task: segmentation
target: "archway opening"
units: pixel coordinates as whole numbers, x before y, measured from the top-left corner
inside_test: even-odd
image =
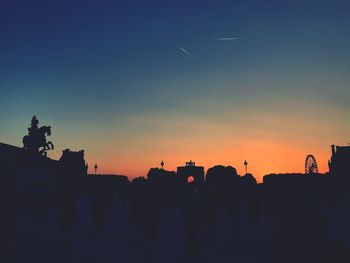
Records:
[[[190,184],[194,182],[194,177],[193,176],[189,176],[187,179],[187,183]]]

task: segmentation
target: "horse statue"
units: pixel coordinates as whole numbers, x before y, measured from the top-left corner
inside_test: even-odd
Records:
[[[28,127],[29,134],[23,137],[23,148],[30,151],[37,152],[41,153],[42,155],[46,156],[48,150],[53,150],[54,146],[52,142],[50,141],[46,142],[46,136],[51,136],[51,127],[49,126],[43,126],[39,128],[36,127],[38,126],[31,126],[33,127],[29,128]],[[34,119],[35,115],[33,118]]]

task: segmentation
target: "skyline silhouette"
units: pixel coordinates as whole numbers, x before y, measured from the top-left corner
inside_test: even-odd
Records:
[[[201,166],[197,166],[195,162],[191,160],[187,162],[186,161],[184,166],[177,166],[177,172],[164,169],[165,162],[161,159],[160,167],[151,168],[147,174],[147,178],[151,181],[163,180],[162,177],[166,178],[170,176],[173,177],[175,176],[183,183],[195,184],[195,187],[199,187],[209,178],[218,173],[223,175],[222,179],[224,180],[226,172],[221,169],[232,169],[231,174],[238,176],[236,168],[229,166],[224,166],[220,164],[217,164],[210,168],[209,167],[205,173],[205,167]],[[30,154],[37,157],[41,156],[50,161],[57,161],[48,157],[48,151],[54,150],[54,145],[51,141],[47,141],[47,136],[51,136],[51,126],[39,126],[39,121],[36,115],[34,115],[31,120],[28,130],[28,135],[25,135],[22,140],[24,153]],[[276,174],[303,174],[307,176],[322,175],[328,175],[336,170],[345,171],[346,157],[337,157],[343,159],[344,164],[337,165],[338,168],[335,168],[333,162],[337,152],[349,152],[350,146],[336,146],[332,143],[331,148],[331,157],[327,159],[328,171],[324,173],[319,172],[318,168],[318,164],[314,155],[310,154],[307,155],[304,162],[304,173],[299,173],[295,171],[291,173],[272,173],[264,175],[264,178],[270,177]],[[83,171],[81,175],[98,176],[113,176],[113,174],[109,174],[97,172],[99,167],[96,163],[90,170],[93,169],[93,173],[89,173],[89,165],[85,160],[85,151],[83,150],[75,153],[69,149],[64,149],[59,161],[69,164],[68,167],[72,164],[74,167],[74,159],[80,163],[77,167],[79,171]],[[248,164],[247,160],[244,160],[245,173],[240,176],[250,176],[257,184],[257,179],[250,173],[248,173]],[[4,147],[8,147],[14,149],[20,149],[21,148],[11,145],[1,143]],[[122,175],[130,180],[141,178],[145,178],[145,174],[134,178]],[[215,178],[219,178],[217,175]]]
[[[26,258],[34,259],[38,262],[80,262],[113,262],[117,260],[125,262],[219,262],[255,262],[301,262],[316,263],[333,261],[343,263],[350,261],[350,200],[348,163],[350,159],[350,146],[330,146],[329,173],[318,173],[318,163],[313,155],[306,156],[304,173],[282,173],[265,175],[260,185],[250,172],[250,162],[244,161],[246,174],[240,175],[233,166],[216,165],[207,169],[190,159],[182,166],[178,166],[176,172],[167,170],[163,160],[159,163],[160,167],[150,168],[147,175],[128,180],[127,176],[99,173],[97,163],[93,167],[95,172],[89,175],[84,150],[76,151],[65,149],[58,161],[50,158],[47,153],[53,148],[46,137],[53,134],[33,115],[28,132],[24,137],[22,148],[0,142],[0,262],[21,262]]]
[[[31,122],[30,126],[28,129],[28,135],[24,136],[22,144],[24,148],[33,151],[38,151],[47,157],[48,151],[52,152],[54,150],[54,146],[52,142],[46,140],[46,136],[51,136],[51,126],[46,126],[38,127],[39,122],[37,116],[33,116]],[[308,153],[306,156],[306,160],[304,160],[303,166],[306,174],[310,172],[308,169],[310,169],[314,172],[319,173],[318,169],[318,165],[315,158],[312,154]],[[97,168],[99,168],[99,174],[117,174],[112,172],[113,173],[104,172],[103,167],[100,171],[100,166],[98,167],[96,162],[95,165],[87,168],[89,173],[97,175]],[[276,171],[270,172],[256,178],[259,182],[263,182],[263,176],[267,174],[274,174],[282,172],[285,173],[293,173],[298,172],[302,173],[301,165],[296,170],[292,170],[287,172],[283,171]],[[244,162],[239,165],[241,171],[244,170],[243,175],[248,173],[248,163],[246,159]],[[126,174],[131,180],[140,176],[144,176],[147,172],[134,176],[129,176]],[[195,166],[195,163],[191,160],[188,162],[186,162],[186,166]],[[320,173],[328,173],[328,165],[329,159],[328,157],[327,165],[327,169],[323,169]],[[165,164],[163,160],[161,160],[160,167],[158,167],[163,169]],[[178,165],[180,164],[175,164],[176,169],[173,170],[179,169]],[[134,160],[134,165],[137,166],[137,160]],[[323,167],[326,165],[322,164],[320,165]],[[312,167],[309,167],[311,163]],[[239,158],[243,160],[242,157]],[[244,166],[244,169],[241,167]]]
[[[350,0],[224,0],[220,1],[64,0],[12,0],[0,3],[0,263],[34,262],[135,263],[350,263],[350,73]]]
[[[279,170],[277,169],[271,169],[267,172],[263,174],[254,174],[255,169],[253,165],[249,166],[249,167],[257,180],[260,184],[263,180],[263,176],[267,174],[284,173],[296,173],[294,172],[302,173],[306,169],[305,156],[307,159],[310,155],[315,159],[314,155],[309,152],[305,152],[305,154],[296,158],[301,161],[295,169],[292,168]],[[117,172],[120,171],[116,165],[112,168],[104,169],[103,165],[99,165],[107,163],[102,159],[98,159],[100,160],[98,168],[100,174],[123,174],[127,175],[131,179],[136,178],[140,176],[144,176],[150,167],[146,167],[138,173],[131,173],[131,175],[127,173]],[[51,158],[58,159],[60,155],[59,151],[55,151],[53,143],[50,141],[44,143],[46,144],[41,149],[41,153],[50,156]],[[246,172],[246,162],[249,156],[244,157],[240,156],[236,156],[237,159],[241,160],[241,163],[237,160],[232,160],[224,165],[230,165],[235,164],[240,174],[244,175]],[[320,168],[320,173],[328,173],[328,164],[329,156],[321,158],[322,162],[317,162],[317,164]],[[90,174],[96,173],[97,167],[95,168],[96,164],[97,166],[96,160],[90,160],[89,155],[88,153],[86,159],[92,161],[90,162],[91,166],[88,168]],[[167,161],[167,169],[173,170],[177,169],[178,165],[184,162],[182,159],[180,163],[172,162],[169,166],[169,162],[163,158],[162,161],[164,160]],[[51,136],[51,126],[42,126],[41,129],[44,130],[47,135]],[[134,159],[129,167],[132,169],[138,166],[138,162],[141,159]],[[212,163],[212,166],[204,166],[208,168],[218,164],[210,160],[209,159],[209,163]],[[150,166],[156,165],[157,160],[153,160],[150,162]],[[25,141],[29,135],[23,137],[23,141],[22,144],[29,143]],[[256,162],[259,163],[259,155],[254,157]],[[56,136],[52,136],[54,141],[59,138],[56,133]],[[37,116],[32,116],[32,122],[36,120]],[[112,160],[111,163],[118,163],[118,160]],[[286,157],[284,161],[288,164],[288,157]],[[277,167],[281,164],[275,163],[277,164],[271,164],[271,166],[276,165]],[[87,146],[80,146],[80,148],[90,148]],[[30,128],[28,128],[29,134],[31,133]],[[329,148],[328,146],[327,154],[329,154]],[[64,145],[62,150],[66,149]],[[283,149],[283,153],[285,156],[285,152]],[[163,167],[161,163],[159,167]],[[225,157],[227,159],[231,159],[226,157]],[[95,138],[91,138],[92,140]],[[318,166],[317,169],[318,172]]]

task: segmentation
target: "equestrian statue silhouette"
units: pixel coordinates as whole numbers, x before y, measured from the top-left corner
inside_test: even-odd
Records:
[[[23,136],[23,148],[30,151],[37,152],[41,153],[42,155],[46,156],[48,150],[53,150],[54,146],[52,142],[50,141],[46,142],[46,136],[51,136],[51,126],[43,126],[39,128],[38,126],[39,122],[35,115],[34,117],[33,115],[31,122],[31,126],[28,130],[28,135]]]

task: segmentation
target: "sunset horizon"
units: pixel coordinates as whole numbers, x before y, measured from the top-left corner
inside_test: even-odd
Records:
[[[52,140],[56,147],[49,155],[57,159],[65,148],[84,149],[90,169],[97,163],[101,173],[125,174],[132,178],[145,175],[149,168],[158,166],[163,159],[166,169],[173,170],[192,158],[207,169],[215,164],[232,165],[243,175],[245,159],[249,162],[249,171],[261,182],[264,174],[284,172],[303,172],[303,162],[308,154],[313,154],[317,160],[320,172],[327,172],[331,145],[347,145],[349,141],[350,122],[349,53],[349,5],[343,1],[266,1],[224,1],[219,4],[204,2],[200,5],[190,2],[185,4],[169,2],[136,3],[107,1],[100,5],[78,0],[53,4],[40,0],[21,4],[7,3],[1,16],[2,39],[0,52],[1,120],[1,141],[21,147],[21,141],[33,115],[37,115],[42,125],[52,125]]]
[[[311,147],[306,147],[302,141],[293,144],[289,144],[285,142],[278,142],[270,140],[262,141],[255,141],[249,138],[236,142],[230,142],[230,138],[226,138],[219,147],[210,146],[211,142],[206,140],[203,144],[203,148],[195,149],[182,148],[181,145],[191,145],[191,141],[183,141],[180,137],[181,144],[174,142],[168,145],[160,139],[159,143],[164,150],[154,155],[148,154],[144,156],[140,153],[117,153],[108,151],[109,147],[117,149],[117,145],[110,145],[105,152],[101,151],[99,155],[95,157],[88,152],[92,150],[89,146],[79,145],[73,142],[66,145],[55,144],[55,149],[48,153],[48,157],[54,159],[58,160],[65,149],[76,151],[84,150],[85,154],[85,159],[88,165],[88,173],[94,174],[94,164],[98,165],[98,174],[106,174],[125,175],[131,180],[141,176],[145,177],[150,169],[156,167],[160,168],[163,160],[165,170],[174,171],[180,166],[184,166],[187,161],[191,160],[196,161],[197,166],[203,166],[205,170],[217,165],[233,166],[241,176],[245,174],[245,170],[244,161],[248,160],[248,173],[251,173],[260,184],[263,180],[263,176],[270,174],[299,173],[304,173],[305,159],[311,153],[317,160],[319,173],[327,173],[329,169],[328,165],[331,155],[331,145],[349,145],[345,143],[335,143],[329,142],[328,145],[320,146],[314,143]],[[58,127],[53,126],[53,134],[48,138],[54,142],[59,141],[59,137],[55,132]],[[8,141],[3,141],[3,143],[12,144],[22,148],[21,143]],[[153,145],[147,145],[151,151]],[[95,141],[95,138],[91,137],[91,141]],[[69,145],[75,145],[71,148]]]
[[[0,3],[0,262],[73,263],[149,263],[304,263],[350,263],[350,0],[223,0],[219,1],[129,0],[7,0]]]

